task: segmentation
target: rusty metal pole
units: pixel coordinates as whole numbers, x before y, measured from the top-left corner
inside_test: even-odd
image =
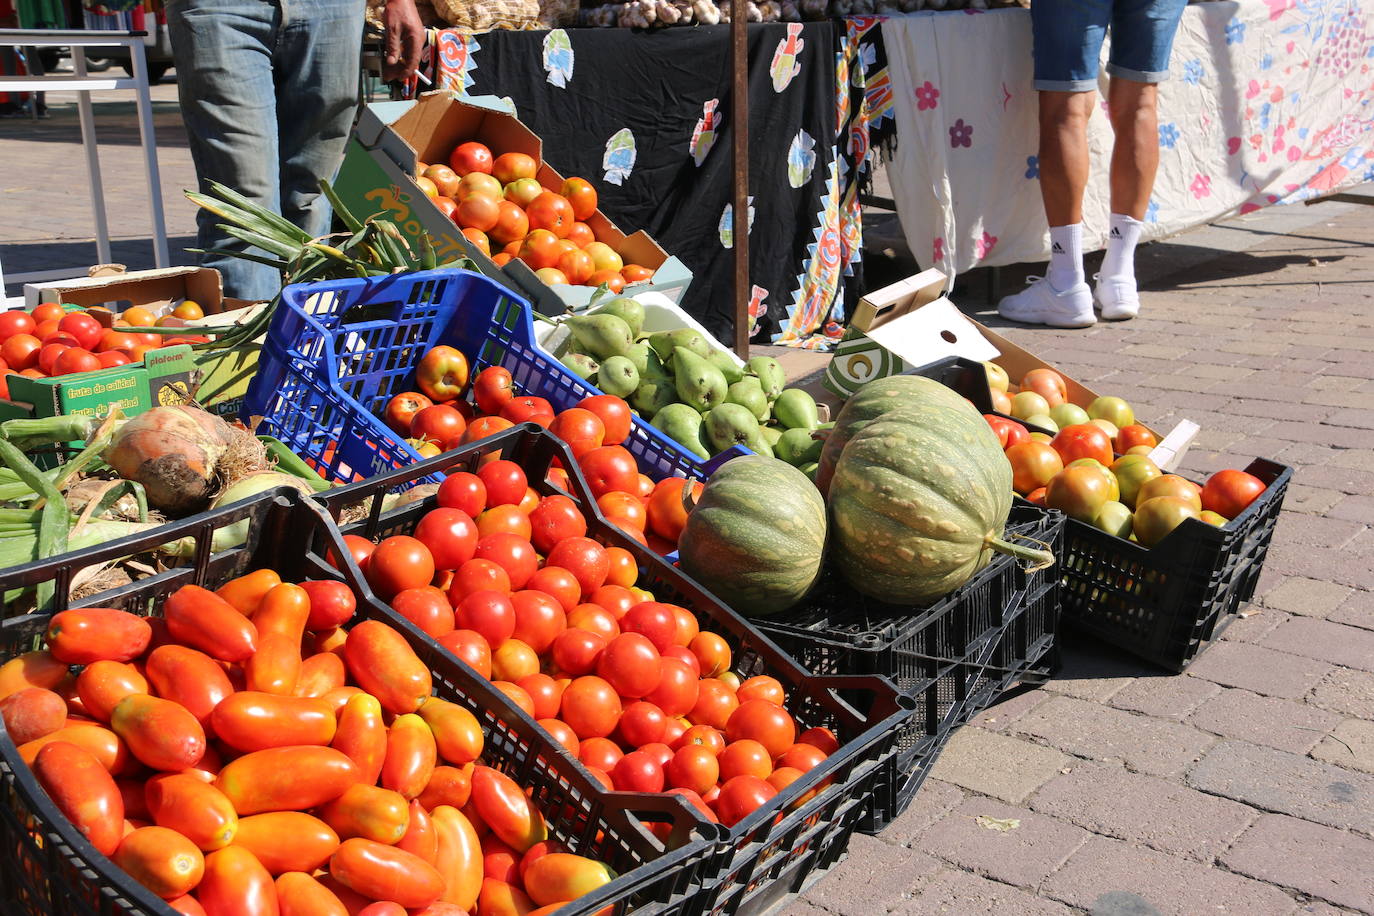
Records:
[[[749,318],[748,309],[751,287],[749,273],[748,137],[749,129],[748,95],[747,0],[731,0],[732,77],[733,196],[734,306],[734,349],[743,360],[749,357]]]

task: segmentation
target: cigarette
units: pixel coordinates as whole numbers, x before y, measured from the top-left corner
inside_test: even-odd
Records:
[[[433,86],[432,81],[425,76],[423,72],[417,70],[415,74],[416,77],[419,81],[428,86]]]

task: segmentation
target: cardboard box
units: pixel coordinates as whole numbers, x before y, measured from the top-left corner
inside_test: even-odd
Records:
[[[193,381],[197,368],[190,345],[178,344],[150,352],[142,363],[52,378],[33,379],[17,375],[8,376],[9,399],[0,399],[0,420],[28,417],[40,418],[66,414],[104,417],[117,408],[130,417],[157,406],[169,406],[187,402],[192,394]]]
[[[961,312],[943,294],[947,280],[940,271],[931,269],[866,295],[856,309],[846,334],[836,349],[823,380],[824,388],[842,401],[870,380],[900,373],[951,356],[996,363],[1006,370],[1013,383],[1033,368],[1051,368],[1064,378],[1070,402],[1086,408],[1099,393]],[[1175,469],[1200,427],[1185,418],[1166,435],[1147,426],[1160,442],[1150,456],[1162,470]]]
[[[24,292],[26,308],[31,309],[41,303],[52,301],[89,308],[103,307],[116,314],[130,307],[141,306],[161,316],[182,300],[191,299],[198,303],[207,315],[214,315],[248,304],[223,297],[221,277],[213,268],[179,267],[127,272],[118,264],[92,268],[92,275],[58,282],[25,285]]]
[[[476,139],[498,152],[524,152],[542,164],[536,177],[546,189],[559,190],[565,178],[544,160],[541,139],[513,114],[508,104],[497,99],[459,98],[447,92],[434,92],[412,101],[375,103],[362,109],[335,186],[346,206],[360,218],[381,214],[393,220],[413,244],[423,228],[430,234],[440,262],[464,255],[474,261],[480,271],[531,300],[538,311],[556,315],[570,306],[584,305],[594,291],[590,286],[546,286],[523,261],[513,260],[502,269],[473,245],[413,183],[417,162],[443,163],[457,144]],[[657,291],[679,302],[691,280],[691,272],[676,258],[670,256],[643,230],[627,235],[598,210],[586,221],[598,239],[617,251],[627,263],[636,263],[656,271],[648,282],[631,287],[632,292]]]

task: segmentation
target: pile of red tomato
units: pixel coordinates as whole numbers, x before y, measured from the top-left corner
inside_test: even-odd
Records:
[[[667,478],[657,484],[639,472],[634,456],[621,444],[629,438],[633,415],[625,400],[611,395],[588,396],[575,407],[555,413],[547,398],[516,394],[510,372],[498,365],[486,368],[471,380],[472,403],[462,398],[469,381],[469,364],[461,351],[449,346],[436,346],[425,353],[417,368],[417,387],[421,390],[400,393],[389,400],[382,415],[387,425],[407,440],[426,459],[524,422],[534,422],[549,429],[569,446],[602,512],[614,525],[663,555],[674,550],[687,516],[681,504],[682,478]],[[494,530],[497,515],[518,511],[528,517],[539,499],[533,488],[513,499],[515,505],[479,522],[484,529]],[[557,486],[570,492],[566,471],[556,467],[548,479]]]
[[[742,679],[730,671],[732,652],[720,635],[700,629],[696,615],[636,587],[638,569],[631,553],[587,538],[587,523],[574,501],[560,494],[534,498],[520,466],[499,459],[471,472],[454,472],[438,487],[437,506],[422,517],[411,535],[390,536],[377,544],[349,535],[349,550],[373,589],[396,610],[492,682],[583,763],[608,789],[681,793],[700,810],[732,826],[837,750],[835,734],[824,728],[800,730],[785,707],[785,687],[771,675]]]
[[[138,330],[159,324],[173,326],[166,318],[160,320],[149,311],[140,307],[129,308],[112,319],[113,328],[105,326],[87,310],[66,311],[57,303],[43,303],[28,312],[19,309],[0,312],[0,397],[9,397],[6,375],[18,374],[33,378],[55,377],[142,362],[147,351],[179,343],[200,343],[210,339],[202,336],[171,336]],[[177,323],[204,316],[199,306],[191,302],[171,313]]]
[[[497,770],[481,765],[485,736],[468,709],[432,695],[431,673],[394,628],[370,619],[344,630],[356,611],[353,592],[341,582],[283,583],[273,571],[260,569],[213,591],[186,585],[165,602],[163,619],[148,619],[110,608],[71,610],[52,617],[46,650],[31,652],[0,666],[0,717],[45,791],[95,848],[181,914],[322,914],[326,916],[462,916],[471,912],[545,913],[612,880],[605,864],[569,853],[549,837],[543,816],[521,787]]]
[[[467,141],[454,149],[447,165],[418,163],[416,185],[462,230],[462,234],[500,267],[516,258],[526,262],[547,285],[607,286],[617,294],[628,285],[648,280],[654,272],[646,266],[625,263],[617,252],[597,237],[586,221],[597,209],[597,191],[587,180],[574,177],[547,188],[538,180],[539,162],[527,154],[511,151],[495,156],[485,144]]]

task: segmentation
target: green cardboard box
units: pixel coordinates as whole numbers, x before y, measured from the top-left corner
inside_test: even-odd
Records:
[[[0,420],[29,417],[38,418],[67,414],[103,417],[118,409],[129,417],[155,407],[184,403],[190,398],[196,365],[190,345],[179,344],[148,352],[143,363],[64,376],[34,379],[12,374],[8,379],[10,398],[0,400]]]

